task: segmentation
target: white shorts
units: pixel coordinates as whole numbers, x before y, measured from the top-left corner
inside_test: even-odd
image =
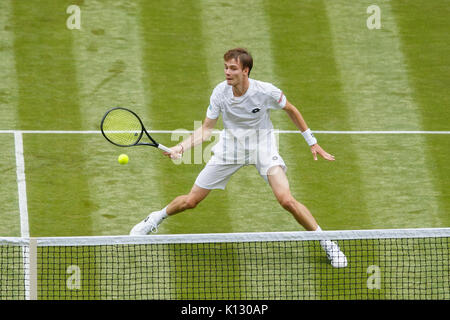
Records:
[[[213,157],[206,165],[204,169],[200,173],[196,179],[195,184],[200,187],[206,189],[220,189],[224,190],[231,176],[241,168],[248,164],[224,164],[215,162]],[[267,175],[270,168],[277,166],[281,166],[286,173],[287,169],[285,163],[279,154],[275,154],[270,158],[263,161],[259,161],[255,164],[250,164],[255,166],[261,176],[267,183],[268,181]]]

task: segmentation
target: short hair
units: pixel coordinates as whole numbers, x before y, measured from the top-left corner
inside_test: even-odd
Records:
[[[242,68],[242,69],[249,68],[249,70],[248,74],[249,76],[253,65],[253,59],[251,55],[246,49],[240,48],[235,48],[227,51],[224,55],[224,60],[227,61],[234,59],[240,63]]]

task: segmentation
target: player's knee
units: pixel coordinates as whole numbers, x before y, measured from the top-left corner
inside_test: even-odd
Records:
[[[184,205],[186,209],[194,209],[197,205],[200,202],[198,201],[194,198],[187,197],[184,202]]]
[[[296,203],[295,199],[291,196],[290,195],[288,196],[283,196],[278,198],[278,200],[280,204],[284,209],[289,210],[295,207]]]

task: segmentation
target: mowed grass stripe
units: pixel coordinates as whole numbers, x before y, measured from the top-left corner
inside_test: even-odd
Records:
[[[0,4],[0,69],[2,73],[2,79],[0,82],[0,108],[1,112],[0,123],[0,127],[13,129],[16,128],[17,122],[18,88],[14,52],[14,41],[12,7],[10,1],[2,1]],[[18,187],[16,179],[16,169],[14,137],[13,133],[0,135],[0,170],[3,178],[0,187],[0,192],[3,196],[0,206],[0,216],[3,222],[0,227],[0,234],[3,236],[18,236],[21,234],[20,225],[20,216],[18,200]]]
[[[274,73],[274,62],[272,56],[270,37],[266,13],[263,5],[263,1],[257,0],[252,0],[245,3],[237,1],[219,2],[211,0],[201,0],[201,17],[205,42],[206,57],[208,66],[208,73],[211,85],[214,86],[225,80],[223,61],[223,55],[229,49],[237,47],[242,47],[248,49],[254,58],[254,64],[249,78],[276,83],[276,73]],[[251,8],[251,14],[247,11]]]
[[[151,94],[147,98],[149,115],[149,128],[174,130],[179,128],[193,130],[195,122],[204,120],[209,101],[209,97],[212,90],[207,80],[207,73],[199,13],[198,1],[167,1],[161,4],[147,1],[140,1],[141,14],[140,18],[143,47],[143,65],[145,76],[145,90]],[[185,163],[177,165],[157,151],[151,150],[149,156],[152,160],[147,163],[156,169],[154,177],[158,184],[160,197],[154,197],[151,189],[147,191],[146,196],[152,199],[152,205],[148,207],[148,212],[160,210],[176,197],[189,192],[204,164],[191,164],[193,159],[186,159]],[[231,230],[229,219],[220,209],[227,205],[219,200],[208,198],[193,211],[181,213],[164,221],[158,229],[158,233],[194,233],[225,232]],[[180,142],[183,136],[155,134],[155,138],[168,147]],[[186,299],[195,294],[187,284],[176,288],[177,299]],[[169,272],[171,277],[182,278],[184,283],[191,283],[190,275],[171,267],[165,275]],[[217,285],[216,281],[205,279],[205,286],[214,291]]]
[[[18,126],[22,129],[53,129],[78,130],[82,128],[78,99],[78,87],[72,53],[72,36],[65,26],[65,16],[54,12],[66,12],[65,2],[43,1],[35,7],[24,1],[12,1],[13,14],[14,50],[19,91],[18,106]],[[54,136],[26,135],[24,139],[25,169],[27,180],[28,205],[30,229],[31,236],[51,236],[90,235],[90,209],[87,200],[89,196],[88,180],[80,167],[76,166],[74,161],[83,151],[83,145],[72,137],[65,139]]]
[[[163,6],[141,1],[141,31],[143,46],[143,64],[145,75],[145,83],[146,93],[152,94],[148,97],[149,129],[153,128],[193,130],[196,123],[200,123],[204,118],[209,101],[209,88],[205,79],[206,72],[202,47],[201,30],[199,25],[198,10],[196,2],[179,3],[174,1]],[[157,173],[158,181],[162,196],[157,201],[150,210],[160,210],[178,195],[188,193],[203,165],[199,164],[192,164],[193,160],[186,157],[183,163],[176,165],[169,159],[162,156],[160,151],[151,150],[151,154],[157,159],[160,166]],[[177,233],[191,232],[194,228],[198,232],[208,232],[202,222],[205,217],[199,218],[203,213],[203,203],[192,214],[182,213],[169,219],[161,225],[160,232]],[[155,138],[160,142],[169,147],[174,146],[190,133],[177,134],[175,130],[172,134],[154,134]],[[176,180],[167,179],[176,176]]]
[[[388,2],[384,1],[378,4],[382,9],[382,30],[368,30],[365,24],[367,7],[372,4],[366,1],[356,4],[350,4],[343,1],[327,2],[326,6],[333,37],[333,47],[339,72],[341,76],[343,100],[348,106],[349,130],[421,130],[420,115],[411,93],[403,55],[401,51],[397,27]],[[436,190],[428,169],[425,157],[422,152],[426,145],[423,136],[414,136],[402,137],[390,136],[380,139],[373,136],[360,136],[354,142],[357,160],[361,169],[361,188],[360,193],[365,203],[365,207],[372,216],[373,225],[382,225],[381,228],[426,227],[439,226],[441,222],[436,211]],[[384,284],[379,295],[389,297],[392,293],[392,288]],[[378,258],[368,257],[368,264],[382,265]],[[396,256],[399,252],[393,251],[384,254]]]
[[[278,75],[275,71],[275,64],[272,55],[273,51],[269,24],[263,1],[256,0],[243,3],[238,1],[230,1],[226,3],[211,1],[202,1],[202,22],[203,26],[210,84],[212,88],[224,80],[223,65],[223,54],[229,49],[237,47],[243,47],[249,50],[255,60],[250,77],[255,79],[272,83],[276,86],[280,86]],[[240,169],[230,180],[224,192],[230,204],[226,213],[232,221],[232,228],[229,232],[281,231],[288,230],[297,230],[301,229],[290,214],[286,213],[277,202],[269,186],[260,176],[254,166],[248,166]],[[281,111],[273,111],[271,116],[276,128],[285,128],[289,118]],[[259,288],[248,285],[229,298],[239,298],[240,294],[249,297],[257,296]],[[240,261],[235,271],[241,281],[246,281],[249,275],[245,267],[245,261]]]
[[[149,117],[146,98],[151,96],[150,92],[145,93],[143,80],[141,31],[139,6],[135,3],[126,4],[115,1],[90,1],[82,4],[82,30],[73,32],[74,41],[73,54],[75,60],[80,93],[80,107],[83,126],[86,130],[99,130],[100,122],[105,112],[114,107],[126,107],[137,113],[145,123]],[[94,187],[91,196],[92,205],[91,218],[93,222],[92,235],[127,235],[133,226],[147,215],[152,203],[148,197],[138,198],[151,188],[153,197],[159,198],[158,180],[151,178],[153,167],[148,165],[148,153],[154,149],[142,148],[120,148],[109,143],[101,136],[92,135],[81,138],[85,145],[85,153],[93,156],[87,158],[85,170],[89,179],[89,184]],[[116,159],[122,153],[128,154],[130,161],[127,166],[121,166]]]
[[[85,3],[80,7],[82,11],[82,30],[73,30],[73,55],[75,59],[80,95],[80,108],[83,121],[82,123],[85,130],[99,130],[100,121],[105,112],[114,107],[125,107],[134,111],[144,119],[148,118],[144,91],[142,63],[142,51],[140,39],[139,8],[136,3],[122,3],[115,1],[102,1],[94,0]]]
[[[337,66],[342,78],[342,86],[349,109],[350,130],[421,130],[420,119],[417,106],[412,98],[412,91],[409,85],[404,58],[401,50],[399,35],[394,17],[390,11],[389,1],[382,1],[378,4],[382,11],[382,28],[378,30],[369,30],[366,25],[366,20],[369,16],[366,11],[371,2],[363,1],[356,5],[343,1],[325,2],[333,36],[333,43]]]
[[[201,14],[210,87],[209,94],[216,85],[225,80],[223,64],[223,55],[229,49],[237,47],[243,47],[249,50],[255,60],[250,76],[252,78],[277,84],[277,76],[274,72],[269,28],[266,14],[262,1],[255,0],[248,2],[230,1],[226,3],[214,1],[202,1]],[[226,232],[274,231],[282,230],[292,223],[290,217],[284,214],[272,193],[270,188],[260,176],[254,166],[248,166],[240,169],[230,180],[225,191],[214,191],[218,193],[224,193],[228,200],[229,205],[226,212],[232,222],[232,229]],[[283,116],[280,111],[273,111],[271,117],[278,117]],[[222,117],[218,120],[218,125],[222,126]],[[251,14],[249,14],[248,8],[251,8]]]
[[[225,79],[223,71],[223,55],[229,49],[237,47],[242,47],[248,49],[254,58],[254,64],[250,76],[252,78],[263,81],[270,82],[277,86],[280,79],[276,71],[273,56],[274,48],[271,47],[271,40],[267,14],[264,7],[264,1],[260,0],[253,0],[244,2],[235,0],[226,2],[219,2],[211,0],[201,0],[202,14],[203,35],[205,39],[206,58],[208,65],[208,74],[210,82],[213,87]],[[284,116],[277,112],[273,112],[272,118],[279,129],[283,129],[288,122]]]
[[[368,16],[365,12],[370,3],[366,1],[351,5],[343,1],[325,2],[333,36],[333,43],[338,69],[341,75],[344,97],[349,110],[350,130],[422,130],[421,115],[413,96],[408,77],[407,68],[400,45],[399,33],[388,1],[383,1],[378,4],[383,12],[382,30],[368,30],[365,21]],[[361,190],[369,213],[376,215],[376,219],[394,227],[434,227],[443,225],[439,215],[438,199],[439,194],[424,153],[427,147],[426,141],[422,135],[412,136],[405,138],[396,137],[389,139],[361,139],[356,149],[364,183]],[[393,225],[392,216],[405,218]],[[417,218],[412,226],[411,217]]]
[[[147,122],[150,128],[161,130],[171,130],[184,128],[192,130],[194,120],[203,120],[209,101],[209,84],[205,82],[206,73],[201,36],[201,30],[198,17],[198,3],[190,1],[182,4],[175,1],[169,1],[165,5],[141,1],[141,30],[143,45],[144,73],[145,89],[150,90],[151,94],[148,98],[148,109],[150,113],[150,117]],[[175,21],[170,19],[180,19]],[[166,143],[170,145],[170,141]]]
[[[392,11],[396,19],[405,60],[408,64],[408,72],[409,82],[413,89],[413,96],[421,115],[422,127],[427,130],[449,130],[450,114],[448,110],[450,103],[450,98],[448,94],[450,67],[450,45],[449,24],[450,8],[445,1],[435,1],[423,2],[419,1],[407,2],[396,1],[391,3]],[[450,199],[449,195],[450,185],[448,160],[449,144],[448,136],[441,138],[425,136],[426,148],[423,152],[426,156],[427,163],[439,189],[439,214],[444,220],[442,226],[449,226]]]
[[[14,54],[14,40],[12,10],[12,5],[11,1],[2,1],[0,4],[0,69],[2,73],[2,78],[0,82],[0,108],[1,112],[0,123],[0,128],[5,129],[13,129],[17,128],[17,117],[18,89],[17,78],[15,65],[16,65]]]
[[[82,29],[73,31],[73,47],[72,51],[76,68],[79,91],[79,102],[82,125],[85,130],[99,130],[100,122],[105,112],[114,107],[125,107],[134,111],[144,120],[148,118],[146,106],[143,81],[139,17],[139,10],[137,4],[108,1],[89,1],[81,4],[82,16]],[[121,235],[128,234],[134,224],[146,216],[151,200],[143,195],[149,187],[156,196],[158,191],[155,180],[149,177],[147,160],[143,154],[149,149],[129,148],[125,149],[112,145],[100,135],[84,135],[76,138],[84,145],[83,167],[91,190],[89,199],[91,226],[89,232],[93,235]],[[89,279],[85,280],[81,290],[65,290],[68,297],[88,297],[93,294],[97,298],[105,298],[95,274],[102,274],[103,262],[88,264],[89,269],[82,270]],[[101,285],[107,288],[106,296],[118,299],[123,298],[128,287],[116,279],[111,278]],[[119,164],[117,158],[122,153],[129,154],[130,162],[126,167]],[[95,252],[84,249],[87,257],[94,256]],[[129,283],[133,283],[137,274],[130,274]]]
[[[270,18],[270,27],[277,73],[281,80],[281,84],[289,101],[298,107],[309,126],[313,130],[344,130],[348,128],[348,121],[346,105],[342,98],[342,88],[332,48],[332,36],[326,10],[322,1],[305,1],[301,2],[284,1],[276,3],[265,1],[266,11]],[[316,134],[321,146],[336,157],[336,162],[329,162],[322,159],[314,161],[308,146],[301,135],[285,135],[280,135],[281,153],[289,168],[287,173],[293,195],[301,202],[307,206],[323,230],[371,228],[372,218],[365,208],[365,204],[359,192],[362,184],[359,165],[355,156],[354,137],[348,136]],[[339,292],[338,288],[350,277],[350,273],[340,270],[325,272],[321,270],[304,275],[305,279],[313,284],[310,291],[302,293],[305,299],[326,299],[330,289]],[[317,243],[311,253],[316,259],[305,258],[305,263],[310,263],[313,270],[329,267],[325,254]],[[295,130],[294,124],[289,123],[283,128]]]
[[[244,3],[237,1],[230,1],[226,3],[213,1],[202,1],[202,21],[208,67],[209,80],[212,88],[224,80],[223,63],[223,55],[229,49],[237,47],[243,47],[249,50],[255,60],[250,76],[252,78],[277,84],[277,75],[274,71],[270,34],[266,13],[263,6],[263,2],[257,0]],[[259,175],[254,166],[248,166],[240,169],[229,181],[225,191],[216,191],[224,194],[229,204],[226,213],[232,221],[232,229],[226,232],[239,232],[272,231],[298,228],[293,218],[283,212],[267,184]],[[239,260],[231,248],[228,254],[233,261],[235,280],[246,282],[249,276],[245,261]],[[260,288],[248,284],[243,286],[239,292],[229,293],[225,298],[239,299],[240,295],[247,297],[257,296]],[[279,112],[272,112],[272,119],[282,119],[283,115]],[[219,126],[221,126],[222,119],[219,119]],[[283,127],[279,122],[274,124]]]
[[[346,105],[342,97],[342,88],[332,48],[332,40],[328,18],[322,1],[309,1],[298,3],[283,0],[281,5],[266,0],[266,10],[270,18],[272,38],[277,71],[288,99],[297,106],[312,130],[322,130],[347,129],[349,124]],[[358,162],[355,156],[354,137],[333,135],[316,134],[320,145],[336,157],[335,163],[322,160],[314,162],[309,148],[301,135],[288,135],[280,134],[281,152],[289,168],[288,176],[293,194],[308,206],[324,230],[339,229],[371,228],[371,215],[367,213],[363,199],[358,195],[362,183]],[[290,122],[286,128],[294,130],[296,126]]]
[[[400,1],[390,2],[392,13],[395,17],[404,58],[408,65],[408,72],[409,82],[413,89],[412,93],[421,115],[421,121],[425,130],[449,130],[450,116],[448,109],[450,98],[448,94],[450,67],[450,35],[448,31],[449,24],[450,8],[446,1],[431,1],[427,2],[415,1],[404,2]]]
[[[16,179],[16,161],[15,156],[14,135],[9,134],[7,135],[0,135],[0,144],[2,147],[0,154],[0,171],[2,178],[2,182],[0,185],[0,193],[2,196],[0,204],[0,217],[2,221],[0,225],[0,236],[12,236],[16,237],[21,235],[19,206],[18,201],[18,187]]]

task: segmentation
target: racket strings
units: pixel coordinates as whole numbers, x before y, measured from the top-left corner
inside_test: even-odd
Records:
[[[136,144],[140,140],[142,133],[142,125],[139,119],[132,113],[126,110],[122,109],[116,109],[109,112],[104,119],[102,126],[105,137],[115,144],[123,146],[130,146]]]

